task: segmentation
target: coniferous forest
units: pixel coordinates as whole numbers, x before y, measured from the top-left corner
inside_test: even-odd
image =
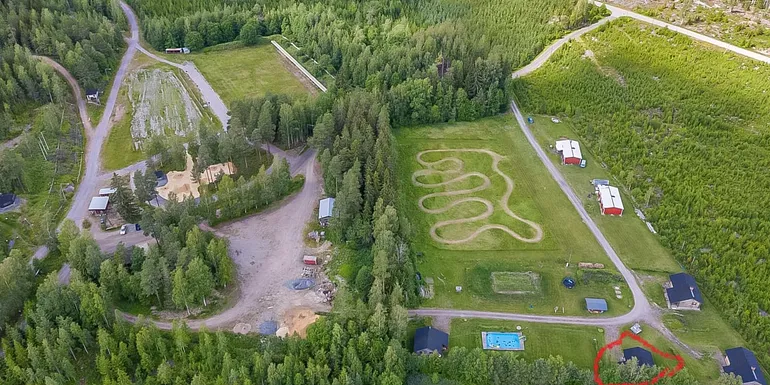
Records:
[[[767,289],[770,266],[768,255],[770,248],[770,200],[768,196],[770,157],[770,67],[713,49],[706,49],[687,38],[670,31],[620,19],[591,37],[591,44],[573,44],[554,57],[551,64],[515,85],[516,94],[523,107],[537,113],[567,115],[590,148],[628,190],[659,233],[662,241],[697,279],[707,296],[729,321],[740,331],[766,367],[770,365],[770,317],[763,316],[770,308],[770,293]],[[587,48],[593,51],[596,63],[584,54]]]

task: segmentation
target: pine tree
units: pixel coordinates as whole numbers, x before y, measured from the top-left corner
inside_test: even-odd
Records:
[[[121,177],[114,173],[111,182],[111,187],[116,190],[111,196],[111,201],[116,207],[119,213],[124,220],[132,224],[141,218],[141,213],[134,194],[128,186],[128,183],[124,177]]]

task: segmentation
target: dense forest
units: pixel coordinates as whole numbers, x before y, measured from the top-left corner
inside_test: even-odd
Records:
[[[700,282],[703,290],[725,317],[740,331],[766,367],[770,367],[770,317],[763,316],[770,308],[770,294],[768,290],[770,237],[767,215],[770,211],[770,199],[767,188],[770,184],[770,68],[747,59],[708,49],[666,29],[657,29],[622,19],[593,35],[589,44],[574,43],[555,55],[553,63],[516,84],[516,95],[526,109],[539,113],[568,115],[580,136],[630,193],[660,234],[662,241]],[[593,52],[596,62],[585,54],[587,48]]]

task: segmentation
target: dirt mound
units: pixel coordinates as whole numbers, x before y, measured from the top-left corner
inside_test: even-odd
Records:
[[[287,335],[291,336],[296,333],[300,337],[305,338],[307,334],[307,328],[319,318],[319,315],[315,314],[311,309],[302,307],[296,307],[288,310],[284,315],[282,321],[282,325],[286,325],[280,329],[288,328]]]
[[[184,171],[172,171],[167,174],[168,183],[157,189],[158,194],[167,201],[172,193],[176,194],[177,200],[182,201],[188,196],[195,198],[199,198],[200,194],[198,189],[201,183],[208,184],[221,173],[228,175],[234,173],[234,167],[231,162],[212,165],[200,175],[200,183],[194,181],[191,177],[194,164],[191,156],[187,153],[187,163]]]

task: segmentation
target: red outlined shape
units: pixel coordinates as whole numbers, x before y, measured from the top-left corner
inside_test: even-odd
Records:
[[[681,356],[663,352],[642,338],[627,330],[622,333],[620,338],[602,347],[598,352],[594,362],[594,379],[597,385],[651,385],[655,384],[662,379],[666,377],[671,377],[684,368],[684,361]],[[677,364],[673,369],[669,368],[665,368],[658,373],[655,377],[648,381],[633,383],[628,382],[624,383],[604,383],[601,379],[599,373],[599,364],[602,357],[606,351],[622,344],[622,340],[627,337],[631,338],[641,343],[644,347],[652,352],[661,356],[666,359],[676,360]]]

